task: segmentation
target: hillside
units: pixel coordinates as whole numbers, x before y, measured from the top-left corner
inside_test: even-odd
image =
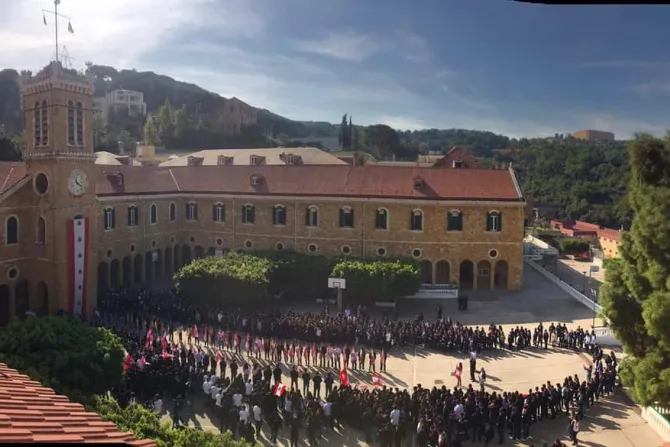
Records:
[[[229,100],[198,86],[155,73],[116,69],[108,66],[91,65],[87,68],[95,75],[95,96],[102,96],[107,91],[122,88],[144,92],[149,113],[156,118],[151,130],[157,143],[171,149],[193,149],[247,147],[318,145],[314,140],[327,138],[339,140],[344,149],[370,153],[377,159],[415,160],[420,153],[443,153],[455,145],[467,147],[484,166],[511,162],[519,174],[522,188],[531,195],[535,204],[546,210],[549,217],[582,219],[610,226],[617,226],[626,221],[629,213],[624,199],[628,170],[628,159],[625,144],[621,142],[600,145],[569,139],[513,139],[492,132],[460,129],[430,129],[415,131],[397,131],[383,124],[364,126],[349,124],[346,114],[340,124],[312,121],[294,121],[264,109],[257,109],[258,124],[246,127],[237,135],[224,134],[216,126],[216,117]],[[14,137],[0,144],[0,159],[11,160],[16,158],[22,124],[18,73],[13,69],[0,70],[0,131]],[[145,119],[114,115],[107,126],[95,125],[96,149],[116,152],[120,143],[128,148],[145,135]],[[273,136],[272,141],[265,138],[270,129]]]

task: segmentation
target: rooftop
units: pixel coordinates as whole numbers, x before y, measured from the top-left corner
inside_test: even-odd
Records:
[[[333,155],[320,149],[312,147],[284,148],[281,147],[277,148],[232,149],[215,149],[203,150],[185,155],[162,162],[159,166],[188,166],[190,157],[202,158],[201,166],[210,166],[219,164],[219,156],[232,157],[232,165],[251,165],[250,159],[252,155],[264,158],[261,164],[270,165],[283,165],[287,164],[284,158],[285,155],[293,154],[301,159],[300,163],[312,165],[341,164],[346,163]]]
[[[157,444],[151,440],[136,440],[132,434],[120,432],[112,422],[103,421],[97,414],[86,411],[82,405],[71,402],[64,396],[56,394],[52,389],[46,387],[0,362],[0,443],[87,443],[116,442],[134,446],[153,447]]]

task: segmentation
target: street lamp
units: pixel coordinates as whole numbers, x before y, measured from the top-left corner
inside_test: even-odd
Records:
[[[594,288],[591,288],[590,290],[592,297],[593,316],[592,317],[592,329],[596,328],[595,327],[596,310],[596,306],[598,299],[598,290]]]

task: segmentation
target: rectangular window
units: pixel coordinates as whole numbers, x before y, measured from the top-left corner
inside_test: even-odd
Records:
[[[225,221],[225,209],[223,205],[215,205],[214,207],[213,220],[216,222],[221,222]]]
[[[354,228],[354,210],[350,208],[345,209],[340,209],[340,228]]]
[[[486,229],[490,232],[500,232],[502,228],[502,217],[501,213],[496,212],[492,212],[487,214],[487,224]]]
[[[104,212],[104,229],[106,230],[113,229],[114,227],[114,210],[112,209],[106,209]]]
[[[253,206],[251,205],[246,205],[242,207],[242,222],[248,224],[254,224],[255,222],[255,210]]]
[[[128,226],[136,226],[137,224],[137,208],[133,206],[132,206],[128,208]]]
[[[447,218],[447,231],[463,231],[463,218],[462,213],[455,211],[448,213]]]
[[[386,230],[387,228],[387,212],[384,210],[379,210],[376,212],[375,227],[377,229],[382,230]]]
[[[311,227],[317,227],[318,225],[318,210],[315,208],[308,208],[306,212],[306,226]]]

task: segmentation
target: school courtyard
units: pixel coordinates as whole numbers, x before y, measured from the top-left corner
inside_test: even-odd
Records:
[[[444,314],[469,325],[501,325],[506,329],[519,325],[533,328],[539,324],[564,323],[571,327],[591,327],[593,316],[590,311],[573,300],[558,288],[530,268],[524,270],[524,289],[520,292],[483,292],[471,294],[468,311],[464,313],[458,312],[456,300],[441,300]],[[478,358],[477,368],[486,368],[488,379],[486,388],[492,391],[526,391],[547,382],[562,382],[566,376],[577,374],[584,379],[584,367],[590,360],[587,355],[560,349],[531,349],[518,353],[503,352],[484,353]],[[660,447],[664,442],[643,420],[637,407],[620,391],[612,397],[602,400],[589,410],[581,426],[580,445],[595,447]],[[420,383],[424,387],[442,386],[453,387],[456,381],[451,375],[459,362],[464,362],[464,372],[468,373],[468,359],[464,356],[445,355],[418,348],[393,353],[388,359],[387,372],[381,374],[384,386],[410,388]],[[531,429],[532,440],[515,443],[506,438],[505,445],[541,446],[545,442],[551,443],[557,439],[567,442],[567,416],[552,421],[546,420],[533,425]],[[206,403],[196,400],[192,402],[185,415],[189,424],[205,430],[216,430],[219,422],[209,415]],[[427,319],[435,318],[436,301],[404,301],[398,307],[401,318],[413,318],[422,311]],[[321,446],[364,446],[359,433],[350,429],[344,432],[326,433],[320,443]],[[352,385],[372,387],[370,374],[366,372],[350,371],[349,375]],[[280,445],[288,446],[288,432],[285,428],[280,434]],[[469,376],[465,373],[463,383],[467,386]],[[261,442],[270,445],[263,433]],[[479,446],[483,444],[469,442],[465,445]],[[171,405],[166,402],[165,408],[170,409]],[[412,446],[412,440],[408,440],[408,446]]]

